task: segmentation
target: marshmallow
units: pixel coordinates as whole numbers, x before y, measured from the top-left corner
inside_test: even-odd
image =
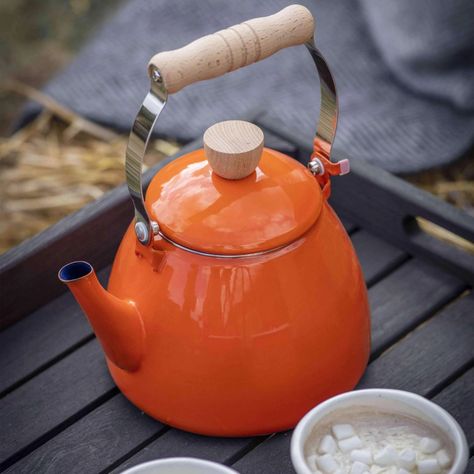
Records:
[[[413,449],[407,448],[406,447],[399,455],[398,463],[399,467],[409,471],[413,470],[416,464],[416,453]]]
[[[437,474],[441,473],[441,468],[436,459],[425,459],[417,462],[418,474]]]
[[[339,467],[338,463],[336,461],[333,456],[329,454],[324,455],[317,458],[317,462],[319,467],[324,473],[329,474],[334,473]]]
[[[352,451],[351,450],[350,457],[352,461],[358,461],[367,465],[371,465],[372,463],[372,454],[370,450],[371,449],[356,449]]]
[[[306,461],[308,465],[313,472],[316,472],[317,470],[316,459],[317,461],[317,455],[314,454],[307,457]]]
[[[448,452],[444,449],[441,449],[443,450],[439,450],[436,454],[436,457],[439,465],[443,468],[448,468],[451,464],[451,458]]]
[[[351,424],[338,424],[332,426],[332,431],[337,440],[345,439],[355,435],[355,432]]]
[[[441,448],[441,442],[437,439],[425,437],[420,440],[419,446],[421,451],[426,454],[432,454],[434,453]]]
[[[369,471],[369,466],[368,466],[365,464],[358,461],[357,461],[353,463],[350,472],[350,474],[363,474]]]
[[[333,454],[337,451],[337,447],[336,443],[334,439],[331,435],[325,435],[322,439],[319,446],[319,452],[322,454]]]
[[[410,474],[410,471],[403,469],[405,468],[401,468],[399,469],[397,474]]]
[[[351,451],[355,449],[362,448],[363,444],[361,440],[358,436],[352,436],[352,437],[344,439],[338,441],[339,449],[343,452],[345,453]]]
[[[396,465],[398,460],[398,454],[396,450],[392,446],[388,445],[374,455],[374,462],[380,466]]]

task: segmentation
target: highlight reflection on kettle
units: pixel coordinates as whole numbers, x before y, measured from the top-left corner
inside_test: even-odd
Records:
[[[104,349],[112,377],[128,399],[151,416],[175,427],[208,435],[237,436],[262,434],[289,429],[314,405],[334,395],[353,388],[364,371],[369,356],[370,324],[366,289],[359,264],[347,233],[327,201],[330,193],[330,176],[348,172],[347,162],[332,163],[329,156],[337,121],[337,103],[332,75],[313,41],[314,21],[308,9],[295,4],[270,17],[255,19],[200,39],[180,49],[155,55],[150,62],[151,89],[139,112],[131,132],[126,159],[127,182],[135,208],[135,221],[130,225],[116,255],[107,291],[101,287],[91,266],[85,262],[73,262],[60,269],[59,278],[68,285],[87,316]],[[316,65],[321,80],[322,108],[314,152],[307,168],[279,152],[263,147],[263,134],[257,126],[241,121],[221,122],[208,129],[204,137],[204,148],[180,157],[161,169],[151,182],[144,202],[141,181],[142,159],[156,119],[166,103],[167,96],[196,81],[214,77],[265,58],[282,48],[305,43]]]

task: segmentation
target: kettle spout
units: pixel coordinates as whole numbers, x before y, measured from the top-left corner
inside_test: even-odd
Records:
[[[93,268],[89,263],[82,261],[76,261],[68,264],[61,268],[58,274],[59,279],[67,285],[85,313],[109,360],[122,369],[133,373],[139,368],[144,352],[145,332],[141,316],[133,302],[119,299],[104,289],[99,282]]]

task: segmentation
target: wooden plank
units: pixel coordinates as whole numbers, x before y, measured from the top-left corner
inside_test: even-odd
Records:
[[[421,231],[414,221],[414,217],[422,217],[446,229],[470,242],[474,242],[474,218],[465,212],[452,206],[430,194],[425,192],[381,169],[363,161],[363,156],[351,160],[351,172],[346,176],[332,180],[332,189],[331,202],[339,211],[344,213],[357,224],[412,255],[421,256],[442,266],[474,286],[474,255],[462,250],[458,247],[444,242]],[[257,123],[283,138],[296,144],[300,149],[302,156],[309,157],[312,150],[312,144],[294,130],[290,131],[285,124],[276,120],[270,120],[265,114]],[[336,161],[349,157],[337,151],[332,155]]]
[[[465,474],[474,474],[474,456],[472,457],[471,457]]]
[[[18,474],[23,473],[79,473],[97,473],[120,461],[123,454],[142,444],[151,441],[167,429],[162,424],[150,418],[131,405],[122,395],[118,394],[72,425],[9,468],[6,472]]]
[[[117,391],[107,371],[99,343],[94,339],[0,400],[0,469],[41,443],[72,420],[81,416]]]
[[[408,258],[407,254],[377,237],[364,230],[360,230],[351,235],[351,239],[359,259],[363,263],[363,272],[367,286],[371,286],[376,282],[392,271]],[[379,257],[383,255],[383,262]]]
[[[370,365],[360,383],[359,388],[384,387],[410,391],[427,396],[439,390],[451,376],[466,368],[472,361],[474,354],[472,342],[474,338],[474,294],[472,293],[450,304],[426,323],[419,327],[384,353]]]
[[[91,328],[77,303],[70,292],[67,292],[7,329],[0,333],[0,397],[57,361],[68,353],[90,340],[93,336]],[[104,283],[108,278],[110,266],[98,273],[99,279]]]
[[[474,334],[474,295],[471,294],[453,303],[396,345],[392,349],[370,364],[358,388],[382,387],[407,390],[427,396],[437,390],[441,383],[473,360],[472,342]],[[291,432],[286,432],[275,435],[261,444],[233,465],[240,474],[272,474],[276,472],[280,474],[293,473],[290,457],[290,446]]]
[[[372,314],[372,354],[376,356],[404,334],[411,330],[436,311],[462,292],[465,288],[465,284],[453,276],[417,259],[413,259],[406,263],[373,287],[369,293],[369,297]]]
[[[465,433],[471,452],[474,448],[474,368],[471,368],[437,395],[432,400],[447,410],[459,422]]]

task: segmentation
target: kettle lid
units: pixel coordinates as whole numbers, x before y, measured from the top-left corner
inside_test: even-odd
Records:
[[[194,151],[173,161],[159,171],[148,188],[146,203],[148,211],[158,223],[163,234],[169,239],[181,245],[196,251],[213,254],[238,255],[262,252],[281,247],[290,243],[302,236],[316,221],[320,213],[323,199],[320,187],[309,170],[297,161],[279,152],[263,147],[263,133],[258,127],[247,122],[233,120],[218,123],[208,129],[204,135],[204,149]]]

